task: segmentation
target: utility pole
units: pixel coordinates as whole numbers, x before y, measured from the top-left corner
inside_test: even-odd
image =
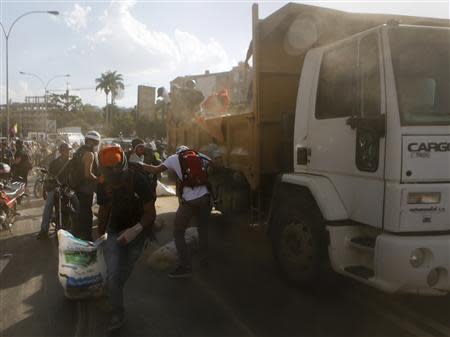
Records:
[[[6,91],[7,113],[7,121],[6,125],[7,133],[7,137],[9,140],[10,128],[10,112],[9,89],[9,39],[12,29],[17,22],[18,21],[25,16],[33,14],[40,14],[45,13],[43,14],[59,15],[59,11],[31,11],[23,14],[16,18],[11,25],[7,31],[0,21],[0,25],[6,40],[5,44],[6,56],[5,60],[6,62]]]
[[[37,75],[33,73],[29,73],[20,71],[22,72],[18,72],[22,75],[25,75],[37,78],[40,81],[44,88],[44,94],[45,114],[45,120],[44,118],[45,124],[44,129],[45,133],[47,133],[48,109],[48,98],[47,100],[48,87],[51,82],[57,78],[70,77],[70,74],[60,75],[55,75],[55,76],[51,78],[45,83],[43,79]],[[67,98],[66,100],[66,107],[67,105]]]

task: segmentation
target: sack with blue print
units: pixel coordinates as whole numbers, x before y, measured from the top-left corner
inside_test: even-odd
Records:
[[[106,240],[106,234],[101,237],[94,242],[85,241],[75,237],[70,233],[64,230],[58,230],[59,254],[59,267],[58,269],[59,279],[64,291],[66,297],[72,299],[78,299],[101,296],[103,294],[106,283],[106,267],[103,250],[104,244]]]

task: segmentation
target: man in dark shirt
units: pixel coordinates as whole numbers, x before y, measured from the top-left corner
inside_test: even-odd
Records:
[[[12,164],[13,158],[14,156],[12,152],[8,147],[7,139],[3,139],[1,142],[0,157],[0,162],[5,163],[11,166]]]
[[[65,143],[61,143],[59,147],[60,156],[52,161],[49,166],[48,172],[52,177],[56,177],[60,181],[64,181],[65,179],[67,165],[70,158],[70,154],[71,146]],[[44,196],[46,197],[46,201],[42,218],[41,229],[37,237],[39,239],[43,239],[48,238],[48,234],[49,226],[52,216],[54,204],[55,192],[54,190],[56,186],[51,186],[51,184],[46,184],[44,192]]]
[[[28,172],[32,169],[31,159],[28,154],[24,148],[22,140],[18,139],[16,142],[16,151],[14,157],[14,163],[12,169],[12,174],[15,179],[20,178],[24,180],[27,185]]]
[[[101,173],[101,178],[97,188],[97,201],[100,206],[98,220],[99,231],[101,235],[106,231],[108,235],[104,250],[107,269],[107,276],[109,296],[112,307],[112,315],[108,327],[110,331],[118,329],[123,323],[124,318],[123,295],[124,284],[130,275],[135,263],[142,251],[148,230],[152,227],[156,216],[155,205],[155,198],[151,191],[149,180],[139,171],[128,169],[125,155],[120,146],[113,146],[102,149],[99,154],[99,161]]]

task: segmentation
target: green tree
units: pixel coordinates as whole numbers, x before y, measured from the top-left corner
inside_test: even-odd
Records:
[[[117,97],[120,92],[124,90],[124,87],[123,76],[115,71],[111,72],[109,72],[111,91],[111,104],[114,105]]]
[[[109,93],[111,92],[110,79],[109,72],[105,72],[107,73],[102,73],[100,77],[95,79],[96,84],[96,91],[100,91],[99,90],[104,92],[106,96],[106,107],[109,103],[108,102]]]
[[[106,71],[108,72],[102,73],[100,77],[95,79],[96,85],[96,91],[100,90],[104,92],[106,96],[106,104],[105,109],[106,121],[108,125],[111,119],[109,111],[109,105],[108,98],[111,93],[111,105],[114,105],[117,97],[120,91],[124,89],[123,76],[115,71]]]
[[[67,91],[65,94],[57,95],[59,94],[54,94],[50,95],[49,100],[49,104],[53,106],[55,109],[73,113],[81,110],[83,106],[82,101],[80,97],[75,95],[69,95]]]

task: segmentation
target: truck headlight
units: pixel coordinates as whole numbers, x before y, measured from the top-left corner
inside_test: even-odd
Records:
[[[410,204],[435,204],[440,203],[441,199],[441,193],[439,192],[409,192],[408,195],[407,203]]]
[[[420,267],[423,263],[425,259],[425,255],[423,249],[419,248],[414,250],[413,250],[410,256],[410,264],[415,268],[416,268]]]

